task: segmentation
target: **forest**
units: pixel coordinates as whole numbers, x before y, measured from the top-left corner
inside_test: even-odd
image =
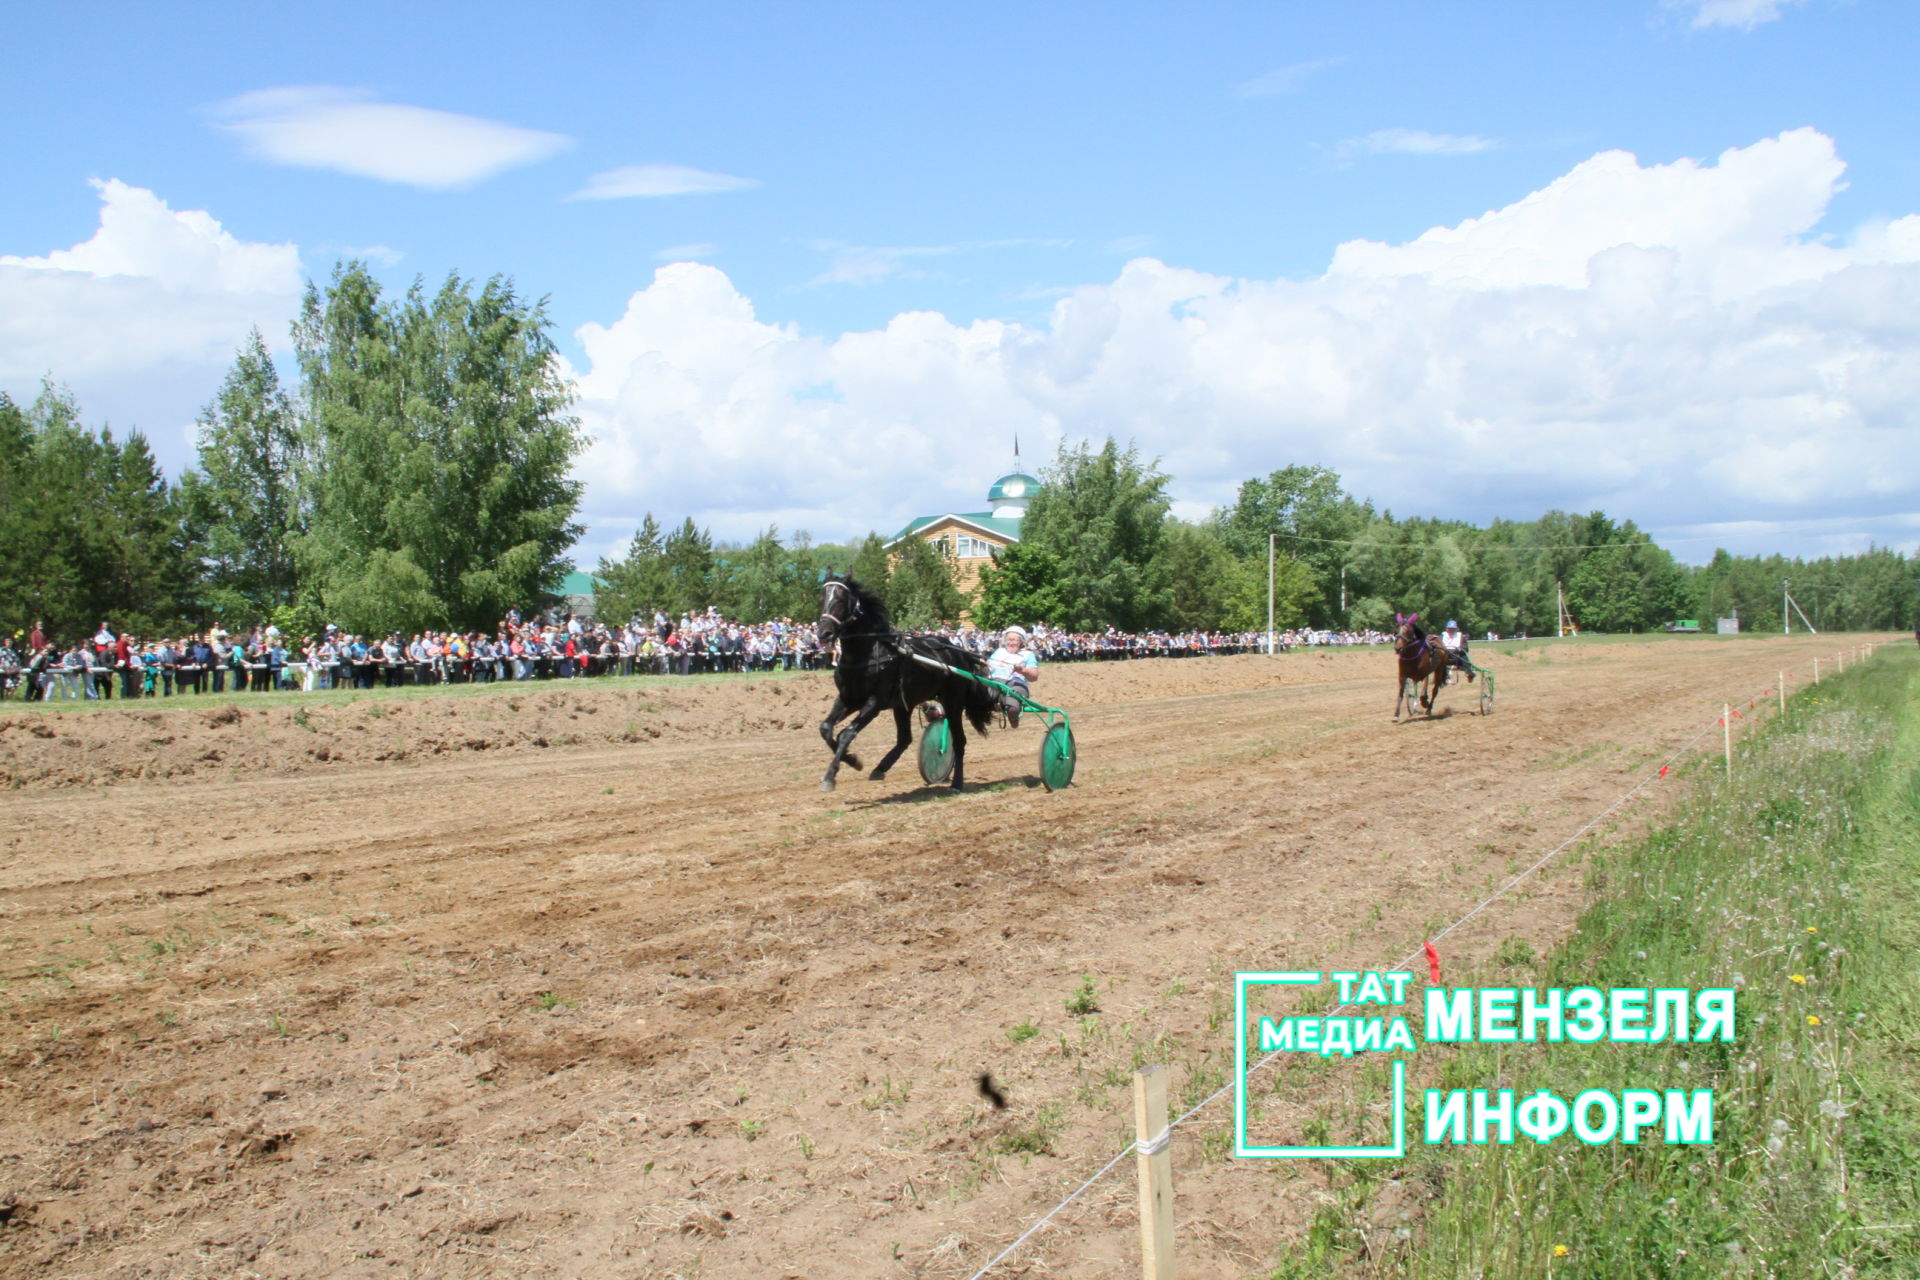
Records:
[[[552,604],[580,534],[581,483],[571,469],[586,445],[542,310],[500,277],[385,296],[363,263],[341,263],[324,289],[310,283],[293,335],[294,385],[284,385],[263,336],[252,334],[198,421],[197,464],[169,481],[141,433],[88,425],[73,396],[50,380],[29,405],[0,394],[0,638],[43,620],[53,635],[89,634],[102,618],[149,635],[272,622],[297,635],[331,622],[355,632],[491,629],[507,611]],[[1275,625],[1339,630],[1384,627],[1396,611],[1457,619],[1473,633],[1553,634],[1562,602],[1583,632],[1631,632],[1737,616],[1744,631],[1779,629],[1785,590],[1799,607],[1790,624],[1837,631],[1907,629],[1920,613],[1916,558],[1891,547],[1814,560],[1715,554],[1704,566],[1683,565],[1628,519],[1558,511],[1485,526],[1381,511],[1322,466],[1290,465],[1240,483],[1234,502],[1195,522],[1172,517],[1168,474],[1112,438],[1064,443],[1043,473],[1018,542],[998,557],[969,595],[936,545],[910,540],[891,550],[878,530],[851,544],[815,544],[807,533],[768,528],[746,543],[717,542],[694,518],[646,515],[625,553],[596,564],[596,612],[604,619],[711,607],[744,620],[812,616],[822,572],[845,571],[879,588],[902,625],[1044,623],[1074,629],[1257,631],[1268,624],[1270,550]]]

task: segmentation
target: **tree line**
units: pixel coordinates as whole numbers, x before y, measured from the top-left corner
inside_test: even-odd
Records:
[[[140,432],[88,426],[72,396],[50,382],[24,407],[0,392],[0,635],[44,618],[59,635],[89,631],[104,617],[143,633],[270,620],[297,634],[330,622],[363,634],[437,627],[489,630],[508,609],[551,599],[570,564],[582,487],[570,468],[586,444],[555,362],[546,309],[499,276],[386,296],[363,264],[349,261],[306,291],[293,334],[295,381],[286,387],[260,333],[252,334],[199,419],[196,464],[170,484]],[[967,615],[986,627],[1041,620],[1070,629],[1259,631],[1267,624],[1270,561],[1275,625],[1335,629],[1385,628],[1396,611],[1458,619],[1473,632],[1552,634],[1561,598],[1584,631],[1637,631],[1737,614],[1746,630],[1778,626],[1784,584],[1820,630],[1903,629],[1920,607],[1915,558],[1887,548],[1814,560],[1716,554],[1707,566],[1685,567],[1628,520],[1551,511],[1530,522],[1400,519],[1345,491],[1336,471],[1292,465],[1242,483],[1233,502],[1196,522],[1172,517],[1165,473],[1113,439],[1062,445],[1025,516],[1021,541],[1002,552],[965,593],[941,547],[914,538],[891,549],[877,532],[853,543],[821,545],[771,527],[745,543],[718,542],[690,517],[668,527],[648,513],[624,554],[598,562],[597,612],[612,619],[657,609],[676,615],[715,606],[739,619],[811,618],[824,570],[847,571],[880,590],[903,626],[941,625]]]
[[[544,303],[527,301],[502,277],[477,284],[452,275],[431,295],[421,284],[389,298],[361,263],[343,263],[324,289],[309,283],[293,333],[297,383],[284,387],[261,334],[252,333],[198,423],[197,465],[169,484],[141,433],[87,426],[71,395],[50,383],[24,408],[0,393],[0,630],[9,635],[42,618],[59,634],[89,633],[102,617],[146,635],[221,622],[233,628],[270,620],[293,633],[317,632],[324,620],[361,634],[444,626],[491,629],[507,610],[543,598],[571,566],[565,554],[584,529],[575,519],[583,487],[569,472],[586,441],[569,409],[573,390],[557,373]]]
[[[650,513],[625,556],[600,562],[600,609],[610,617],[657,607],[675,613],[715,603],[739,617],[809,616],[816,605],[819,574],[834,568],[877,588],[905,626],[937,625],[967,615],[985,628],[1039,620],[1068,629],[1256,631],[1267,626],[1270,560],[1275,624],[1282,629],[1387,629],[1397,611],[1459,621],[1474,632],[1554,634],[1562,602],[1580,630],[1599,632],[1649,631],[1680,621],[1738,616],[1745,631],[1777,626],[1786,579],[1815,627],[1838,630],[1894,629],[1909,626],[1920,606],[1915,559],[1887,549],[1816,560],[1732,556],[1723,550],[1706,567],[1685,567],[1629,520],[1551,511],[1530,522],[1498,520],[1486,526],[1425,518],[1399,519],[1346,492],[1336,471],[1294,465],[1242,483],[1234,502],[1197,522],[1172,517],[1165,473],[1110,439],[1062,445],[1024,517],[1021,540],[998,554],[970,596],[958,588],[954,565],[937,544],[907,539],[891,553],[877,532],[852,545],[815,546],[803,533],[784,545],[773,528],[746,546],[718,546],[690,519],[665,536]]]

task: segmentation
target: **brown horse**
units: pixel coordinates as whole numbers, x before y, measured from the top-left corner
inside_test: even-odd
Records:
[[[1410,615],[1395,615],[1398,626],[1395,649],[1398,665],[1398,693],[1393,718],[1398,722],[1403,703],[1411,719],[1416,704],[1430,715],[1450,664],[1449,655],[1436,639],[1426,634],[1417,624],[1418,612]]]

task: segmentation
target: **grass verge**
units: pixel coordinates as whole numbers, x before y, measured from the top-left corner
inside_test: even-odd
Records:
[[[1568,1133],[1544,1146],[1522,1135],[1513,1145],[1416,1147],[1398,1179],[1426,1199],[1411,1230],[1388,1240],[1367,1228],[1364,1197],[1298,1243],[1273,1276],[1293,1276],[1309,1261],[1318,1274],[1421,1277],[1911,1277],[1920,1273],[1920,716],[1920,662],[1901,648],[1799,695],[1784,714],[1741,746],[1732,777],[1702,767],[1695,791],[1665,827],[1593,861],[1590,903],[1571,937],[1530,975],[1539,987],[1735,987],[1738,1019],[1734,1042],[1465,1046],[1438,1064],[1438,1087],[1552,1091],[1564,1099],[1590,1088],[1712,1089],[1716,1124],[1711,1146],[1665,1146],[1654,1129],[1637,1145],[1584,1145]]]

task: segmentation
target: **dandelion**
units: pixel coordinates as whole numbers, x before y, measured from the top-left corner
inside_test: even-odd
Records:
[[[1557,1258],[1569,1256],[1570,1252],[1569,1248],[1563,1244],[1556,1244],[1553,1249],[1553,1256]]]
[[[1814,926],[1807,926],[1805,931],[1809,934],[1818,934],[1818,929]]]
[[[1811,1027],[1818,1027],[1821,1023],[1821,1019],[1815,1015],[1807,1015],[1807,1024]]]
[[[1807,980],[1803,974],[1795,974],[1789,975],[1789,981],[1803,986]]]

